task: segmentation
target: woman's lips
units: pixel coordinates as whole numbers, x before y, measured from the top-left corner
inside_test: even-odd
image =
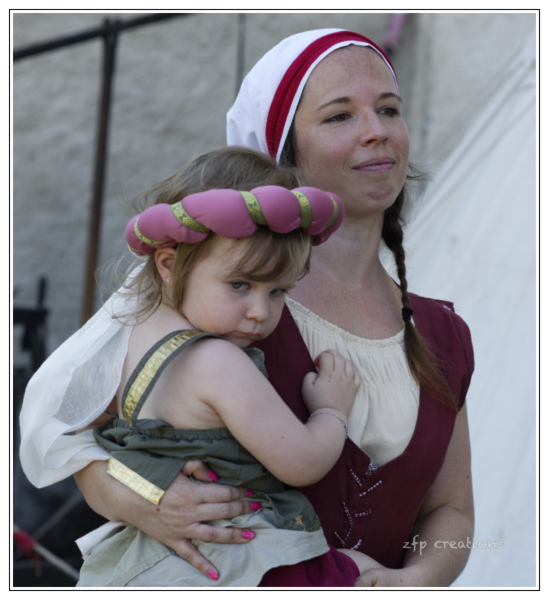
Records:
[[[353,167],[353,170],[363,172],[385,172],[391,170],[394,165],[394,161],[391,159],[377,159],[365,162]]]

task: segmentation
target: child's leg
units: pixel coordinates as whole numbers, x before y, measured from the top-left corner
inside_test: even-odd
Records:
[[[383,567],[383,565],[366,555],[360,552],[353,550],[342,549],[338,549],[338,551],[350,557],[355,563],[360,571],[360,575],[364,574],[367,570]]]

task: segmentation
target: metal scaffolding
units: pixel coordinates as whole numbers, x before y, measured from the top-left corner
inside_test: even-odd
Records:
[[[99,238],[104,190],[107,166],[107,154],[113,82],[115,70],[115,57],[119,35],[126,30],[175,18],[192,16],[188,13],[157,13],[125,21],[105,19],[102,27],[92,29],[13,51],[13,60],[18,61],[41,54],[99,38],[103,39],[103,62],[100,100],[97,121],[96,145],[89,227],[87,262],[82,320],[84,324],[92,315],[95,286],[95,274],[99,249]]]

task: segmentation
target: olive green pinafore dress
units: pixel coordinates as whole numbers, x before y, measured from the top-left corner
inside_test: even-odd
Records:
[[[138,419],[139,412],[163,370],[176,356],[192,343],[205,337],[220,337],[193,330],[181,330],[168,335],[151,348],[136,367],[125,388],[122,400],[122,409],[126,419],[115,418],[94,429],[95,440],[110,453],[108,470],[111,475],[150,501],[158,504],[168,486],[188,460],[201,459],[218,475],[220,484],[242,487],[255,493],[249,498],[262,504],[260,510],[228,520],[211,521],[214,526],[253,529],[257,538],[246,544],[218,544],[193,540],[193,544],[219,570],[219,579],[215,581],[203,575],[169,548],[132,526],[125,523],[96,545],[85,558],[78,587],[190,587],[227,586],[250,587],[257,586],[265,572],[277,566],[294,564],[327,553],[329,549],[313,507],[302,494],[294,490],[288,490],[235,439],[227,428],[200,430],[179,430],[160,420]],[[244,350],[257,367],[267,376],[263,363],[263,352],[251,347]]]

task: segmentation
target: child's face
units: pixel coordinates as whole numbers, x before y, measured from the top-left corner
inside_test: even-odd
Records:
[[[226,337],[242,349],[254,342],[270,335],[278,324],[285,302],[286,292],[293,288],[296,280],[303,268],[307,257],[305,253],[294,270],[276,281],[258,282],[236,277],[232,274],[247,246],[247,242],[218,237],[209,255],[197,264],[188,276],[181,311],[185,317],[196,329]]]

